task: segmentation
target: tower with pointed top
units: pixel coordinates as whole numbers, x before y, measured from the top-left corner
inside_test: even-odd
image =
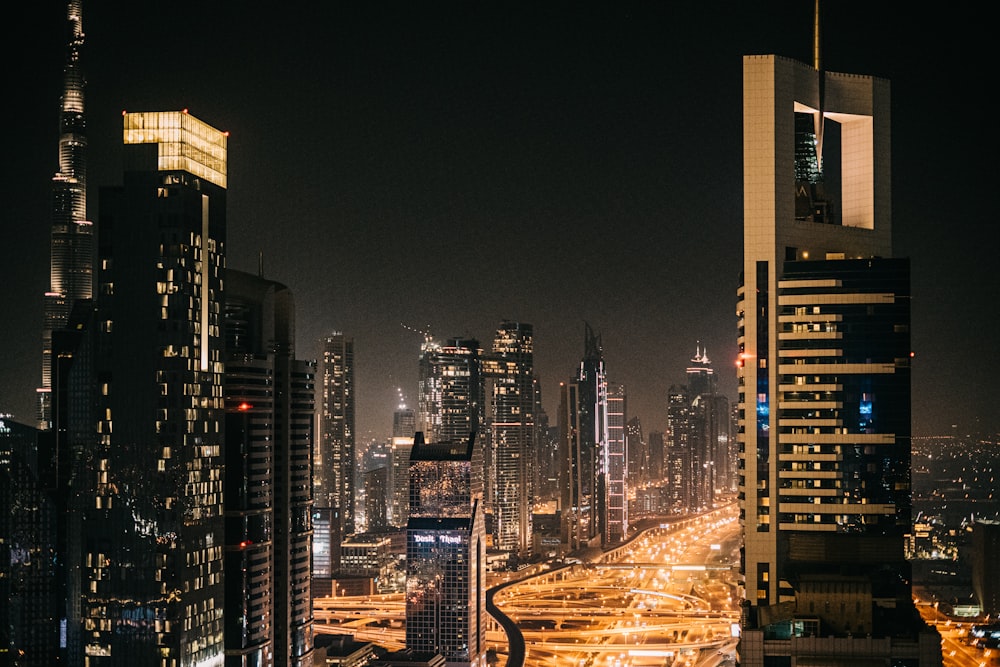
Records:
[[[744,586],[740,662],[749,666],[835,660],[837,656],[921,665],[941,665],[940,636],[921,622],[913,607],[903,543],[910,522],[910,300],[908,259],[892,258],[890,178],[890,82],[876,77],[830,72],[773,54],[743,58],[744,262],[738,294],[740,502],[744,539],[741,567]]]
[[[93,297],[93,271],[94,227],[87,217],[86,174],[86,155],[87,141],[84,102],[85,79],[82,66],[84,39],[82,19],[82,0],[69,0],[67,7],[68,38],[59,116],[58,169],[52,180],[52,206],[50,252],[50,282],[43,304],[42,363],[41,384],[37,390],[38,408],[38,427],[43,430],[50,428],[52,420],[51,407],[52,373],[51,368],[53,332],[65,326],[74,302]]]

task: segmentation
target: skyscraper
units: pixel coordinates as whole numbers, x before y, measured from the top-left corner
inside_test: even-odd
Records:
[[[684,512],[699,512],[712,508],[718,488],[718,466],[724,466],[728,455],[730,418],[728,400],[717,393],[717,384],[709,357],[699,344],[686,370],[686,385],[671,385],[668,394],[667,416],[669,429],[667,467],[671,482],[668,492],[675,509]]]
[[[356,481],[355,438],[354,340],[340,332],[334,332],[322,339],[320,419],[321,438],[318,453],[319,468],[315,477],[317,488],[316,498],[318,506],[332,508],[339,517],[342,537],[354,532],[355,496]]]
[[[747,666],[832,658],[839,655],[918,665],[940,665],[940,637],[921,622],[913,606],[903,538],[910,529],[910,432],[909,269],[907,260],[891,258],[889,82],[874,77],[824,72],[819,65],[812,66],[772,55],[744,57],[744,263],[738,297],[741,478],[739,488],[744,538],[742,569],[745,590],[740,657]]]
[[[590,489],[592,514],[595,523],[595,533],[604,543],[608,536],[608,424],[607,375],[603,354],[603,349],[600,335],[595,334],[589,324],[585,324],[584,356],[577,371],[576,381],[579,388],[580,446],[587,451],[588,464],[593,466],[592,470],[581,472],[585,487]]]
[[[680,385],[671,385],[668,390],[667,407],[667,428],[664,462],[665,476],[668,482],[666,492],[671,511],[679,513],[698,512],[701,508],[695,496],[696,477],[695,466],[697,444],[703,440],[704,422],[699,412],[697,403],[693,403],[686,386]]]
[[[384,532],[388,527],[388,488],[389,468],[384,466],[365,471],[363,476],[365,491],[365,506],[366,528],[367,532]]]
[[[236,666],[277,664],[302,667],[312,664],[312,616],[310,574],[312,489],[311,458],[314,435],[316,362],[295,359],[295,310],[292,292],[283,284],[231,269],[226,271],[225,315],[224,328],[226,347],[225,403],[226,470],[225,489],[226,532],[225,537],[225,622],[226,664]]]
[[[0,664],[36,667],[58,664],[63,651],[59,641],[59,621],[66,615],[60,608],[59,572],[62,553],[57,544],[57,523],[60,519],[57,505],[49,489],[52,479],[39,446],[44,433],[30,426],[15,422],[0,413],[0,508],[0,589],[0,654]]]
[[[650,431],[648,438],[649,478],[650,483],[655,484],[659,484],[664,479],[665,475],[664,471],[666,454],[665,449],[665,440],[663,431]]]
[[[224,550],[223,499],[224,424],[223,291],[226,233],[226,134],[184,112],[124,113],[123,185],[101,190],[96,373],[98,412],[95,442],[88,448],[81,488],[83,495],[82,648],[91,665],[136,664],[218,665],[223,663]]]
[[[406,437],[394,437],[390,439],[389,454],[389,472],[387,484],[390,496],[387,502],[387,508],[390,525],[399,528],[405,527],[409,514],[409,486],[410,482],[409,469],[410,454],[414,443],[414,435]]]
[[[459,441],[424,443],[418,431],[410,457],[410,515],[407,525],[406,548],[406,648],[418,653],[441,654],[449,666],[486,667],[486,611],[485,604],[486,576],[485,538],[482,508],[482,460],[476,434]]]
[[[634,488],[644,484],[649,481],[649,450],[648,443],[644,437],[640,418],[636,416],[629,418],[626,424],[627,478],[628,485]]]
[[[489,428],[490,463],[487,467],[488,483],[491,488],[490,502],[493,520],[492,526],[493,544],[496,549],[524,557],[530,554],[532,546],[532,512],[534,501],[535,387],[533,360],[533,328],[531,324],[503,320],[496,332],[491,352],[483,363],[483,374],[489,387],[490,401]]]
[[[84,36],[82,22],[82,0],[70,0],[67,5],[68,40],[59,118],[58,169],[52,180],[52,208],[50,254],[50,286],[43,299],[42,381],[38,391],[38,424],[40,429],[49,429],[52,417],[50,405],[51,377],[52,332],[65,326],[75,300],[91,299],[93,292],[93,224],[87,219],[86,174],[86,156],[87,140],[84,101],[85,78],[82,67]]]
[[[473,431],[479,431],[484,421],[484,388],[482,374],[482,350],[477,339],[455,337],[448,340],[442,345],[427,336],[422,344],[419,366],[417,429],[423,433],[426,442],[459,440],[464,441]]]
[[[1000,522],[977,518],[972,528],[972,542],[970,550],[971,554],[973,594],[981,609],[981,613],[995,618],[1000,612]]]
[[[559,467],[558,476],[560,507],[562,514],[562,540],[568,550],[572,551],[590,546],[596,534],[596,520],[594,516],[594,473],[596,469],[595,450],[584,443],[581,423],[583,415],[580,408],[580,385],[577,380],[560,384],[560,404],[558,420],[559,441],[558,450]]]
[[[624,541],[628,531],[628,514],[626,438],[627,397],[625,384],[609,381],[607,387],[607,430],[608,434],[607,447],[606,497],[607,519],[603,540],[605,544],[612,544]]]
[[[416,415],[414,410],[401,402],[395,410],[393,414],[393,426],[392,437],[405,437],[412,438],[416,430]]]
[[[590,326],[585,326],[585,353],[575,376],[569,382],[561,384],[559,426],[561,470],[560,479],[563,535],[570,550],[600,545],[609,538],[608,491],[608,386],[600,337],[594,334]]]

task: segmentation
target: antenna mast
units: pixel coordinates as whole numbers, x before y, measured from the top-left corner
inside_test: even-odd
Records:
[[[816,140],[817,165],[821,175],[823,172],[823,144],[825,97],[825,76],[822,68],[821,53],[820,10],[820,0],[815,0],[814,10],[813,65],[818,74],[819,94],[819,109],[815,116],[814,125]]]

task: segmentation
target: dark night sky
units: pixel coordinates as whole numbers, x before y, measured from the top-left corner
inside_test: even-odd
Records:
[[[741,55],[771,53],[811,62],[812,1],[735,3],[306,2],[280,4],[176,1],[165,3],[85,2],[90,218],[97,220],[98,186],[120,183],[120,112],[187,109],[229,136],[228,264],[252,272],[263,250],[266,277],[288,284],[297,297],[299,357],[317,357],[319,336],[338,329],[356,338],[359,437],[386,437],[399,386],[414,405],[420,335],[400,325],[429,329],[437,337],[474,335],[486,348],[504,318],[533,323],[545,405],[554,424],[559,382],[570,377],[582,356],[585,321],[601,334],[610,378],[628,385],[630,414],[640,416],[646,432],[663,429],[666,388],[684,381],[684,370],[699,340],[714,362],[723,391],[735,401],[735,298],[742,253]],[[964,3],[941,12],[895,17],[897,3],[844,0],[823,5],[823,60],[828,70],[888,77],[893,93],[893,220],[896,254],[913,262],[914,435],[1000,430],[989,360],[998,340],[996,155],[989,87],[995,76],[986,54],[991,23]],[[64,43],[64,2],[44,0],[11,11],[7,17],[3,244],[0,248],[0,282],[7,296],[0,365],[0,410],[33,424],[33,392],[39,381],[42,294],[48,289],[49,181],[56,168],[57,117]]]

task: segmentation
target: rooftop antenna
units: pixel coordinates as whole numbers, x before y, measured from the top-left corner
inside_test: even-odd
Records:
[[[821,71],[821,56],[820,33],[820,0],[815,0],[814,13],[814,25],[813,48],[813,66],[817,71]]]
[[[819,109],[814,120],[814,126],[816,138],[816,152],[819,171],[822,175],[823,169],[823,142],[825,101],[824,96],[824,75],[821,60],[820,4],[820,0],[815,0],[814,13],[813,58],[813,67],[818,72],[819,95]]]

